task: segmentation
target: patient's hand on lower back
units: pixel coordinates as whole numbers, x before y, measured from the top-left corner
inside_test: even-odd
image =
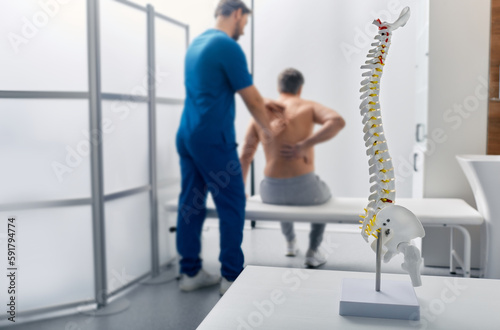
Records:
[[[308,161],[305,144],[302,142],[298,142],[297,144],[293,145],[289,144],[285,144],[281,147],[280,152],[281,157],[287,158],[288,159],[292,159],[303,158],[304,161],[307,165]]]

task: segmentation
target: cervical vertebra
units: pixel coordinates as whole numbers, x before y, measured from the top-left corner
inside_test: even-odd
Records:
[[[365,146],[368,148],[370,181],[373,184],[370,189],[369,203],[362,218],[362,236],[367,242],[370,235],[376,237],[382,236],[384,262],[388,262],[393,256],[401,252],[405,255],[405,262],[401,265],[410,275],[414,286],[420,286],[420,266],[421,262],[420,251],[416,247],[411,245],[410,241],[417,237],[423,237],[425,233],[421,223],[412,212],[401,206],[395,204],[395,182],[394,169],[384,132],[379,101],[380,83],[386,58],[390,47],[392,34],[394,30],[405,25],[410,15],[410,9],[406,7],[396,22],[392,23],[382,22],[376,19],[373,23],[380,29],[375,38],[376,42],[372,43],[375,48],[371,49],[367,55],[368,59],[361,68],[370,70],[362,74],[365,79],[361,82],[362,88],[360,89],[362,102],[360,106],[360,112],[363,117]],[[371,246],[375,250],[375,243]]]

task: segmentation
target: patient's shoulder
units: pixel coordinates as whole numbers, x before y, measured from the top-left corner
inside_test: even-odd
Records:
[[[302,105],[307,106],[313,106],[317,103],[316,102],[311,100],[305,99],[300,99]]]
[[[299,99],[295,105],[296,109],[300,112],[310,112],[314,111],[314,104],[316,104],[312,101],[304,99]]]

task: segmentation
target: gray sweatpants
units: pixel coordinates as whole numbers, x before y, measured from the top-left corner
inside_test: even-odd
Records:
[[[260,186],[260,194],[263,202],[269,204],[288,205],[301,206],[322,204],[326,202],[332,197],[328,187],[317,175],[312,172],[307,174],[291,178],[284,179],[265,177]],[[322,241],[326,224],[322,223],[311,223],[311,227],[309,247],[312,250],[317,250]],[[288,241],[292,241],[295,237],[294,226],[293,222],[284,222],[281,222],[282,231]]]

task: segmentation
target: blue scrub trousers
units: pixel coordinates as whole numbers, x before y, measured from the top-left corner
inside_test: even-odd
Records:
[[[201,249],[201,235],[206,213],[206,201],[207,191],[211,193],[219,216],[220,230],[220,249],[221,275],[230,281],[234,281],[243,269],[244,258],[241,246],[243,238],[243,232],[246,200],[240,162],[238,158],[236,143],[227,143],[209,144],[210,136],[204,139],[187,137],[177,136],[177,150],[179,154],[182,178],[182,188],[179,200],[179,209],[177,223],[177,249],[181,257],[180,264],[180,272],[192,277],[202,268]]]

